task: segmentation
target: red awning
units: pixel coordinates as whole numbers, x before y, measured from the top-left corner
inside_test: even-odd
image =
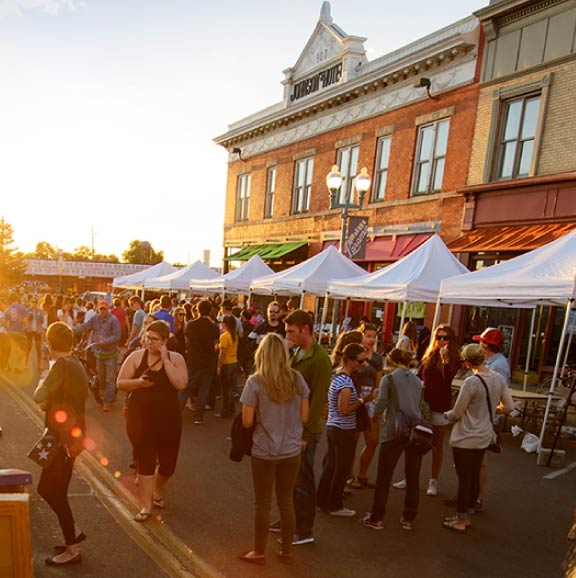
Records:
[[[366,256],[362,261],[367,262],[395,261],[407,255],[417,248],[423,243],[430,238],[430,234],[418,234],[416,235],[397,235],[378,237],[373,240],[368,240],[366,244]],[[324,249],[331,245],[336,246],[340,245],[338,241],[325,241],[322,248]]]
[[[492,227],[473,230],[448,244],[449,249],[454,253],[465,252],[501,252],[506,251],[525,252],[535,249],[555,240],[570,232],[576,227],[576,223],[572,223],[517,226],[510,226]]]

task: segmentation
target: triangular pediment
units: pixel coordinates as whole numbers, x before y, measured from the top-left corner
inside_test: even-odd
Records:
[[[320,20],[293,68],[293,78],[296,79],[303,77],[326,63],[334,60],[340,57],[346,36],[345,34],[339,32],[335,25],[330,25]]]

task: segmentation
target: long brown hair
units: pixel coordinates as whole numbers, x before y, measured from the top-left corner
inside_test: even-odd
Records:
[[[452,326],[445,324],[441,324],[436,327],[434,331],[430,342],[422,358],[422,365],[426,367],[435,366],[440,367],[442,364],[442,360],[440,354],[440,350],[441,346],[437,338],[438,333],[442,331],[447,334],[449,338],[448,345],[448,353],[450,362],[455,361],[460,359],[459,351],[456,342],[456,336]]]
[[[353,331],[344,332],[339,335],[335,346],[332,352],[331,360],[333,369],[341,365],[344,347],[352,343],[362,344],[363,335],[360,331],[352,330]]]
[[[233,343],[237,343],[236,342],[238,338],[237,333],[237,329],[236,318],[232,315],[225,315],[222,319],[222,323],[226,328],[226,330],[230,333]]]
[[[301,383],[299,373],[291,367],[288,348],[283,338],[274,333],[269,333],[262,340],[255,354],[255,371],[253,375],[265,390],[270,400],[277,403],[282,403],[292,400],[301,389]]]

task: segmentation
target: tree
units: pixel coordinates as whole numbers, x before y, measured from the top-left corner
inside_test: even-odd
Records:
[[[0,220],[0,289],[7,288],[18,283],[22,280],[26,270],[26,265],[23,254],[13,247],[13,227],[1,217]]]
[[[29,258],[40,259],[47,259],[54,260],[58,258],[58,249],[54,247],[48,242],[43,241],[37,243],[36,246],[35,252],[25,255]]]
[[[153,265],[162,261],[164,256],[163,251],[155,251],[152,246],[148,241],[132,240],[129,245],[129,249],[122,254],[123,261],[127,263],[140,264],[146,264]]]

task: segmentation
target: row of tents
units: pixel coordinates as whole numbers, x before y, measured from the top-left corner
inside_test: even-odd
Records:
[[[199,261],[179,270],[166,263],[161,263],[141,272],[126,277],[114,279],[114,286],[120,288],[170,290],[188,290],[195,294],[217,293],[275,295],[300,295],[302,305],[305,295],[339,299],[391,301],[403,304],[403,318],[407,302],[437,302],[434,326],[439,320],[441,303],[452,304],[533,309],[531,333],[532,339],[535,308],[541,305],[565,307],[564,324],[552,381],[556,383],[563,352],[567,355],[573,330],[569,330],[569,320],[576,296],[576,230],[542,247],[509,260],[471,273],[454,256],[438,235],[432,236],[413,252],[394,263],[370,274],[331,246],[307,260],[276,274],[256,255],[241,267],[222,276]],[[552,397],[549,397],[543,424],[546,423]]]

